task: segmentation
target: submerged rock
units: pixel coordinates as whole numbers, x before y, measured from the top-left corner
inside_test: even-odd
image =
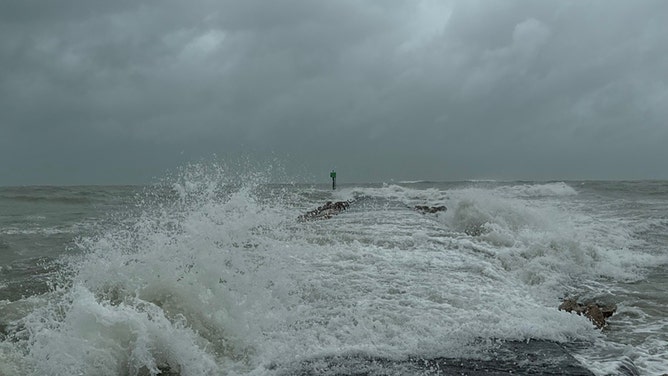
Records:
[[[435,213],[443,211],[445,211],[448,209],[444,206],[434,206],[418,205],[414,207],[414,209],[424,214],[429,213]]]
[[[591,302],[584,304],[579,303],[574,299],[565,299],[559,307],[559,309],[568,312],[574,312],[579,315],[583,315],[588,318],[600,329],[601,329],[607,325],[607,319],[613,315],[617,308],[614,304],[610,305],[603,305]]]
[[[470,236],[478,236],[482,235],[485,231],[486,230],[485,225],[485,223],[472,223],[467,225],[464,229],[464,233]]]

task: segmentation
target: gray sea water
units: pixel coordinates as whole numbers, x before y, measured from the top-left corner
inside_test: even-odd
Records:
[[[599,182],[397,182],[378,184],[342,184],[334,192],[328,184],[270,184],[257,178],[233,185],[218,176],[186,175],[151,186],[0,187],[0,375],[124,375],[177,374],[187,375],[390,374],[624,374],[659,375],[668,372],[668,181]],[[556,310],[565,296],[617,305],[617,311],[603,330],[596,329],[586,318]],[[297,222],[297,216],[328,201],[351,200],[350,209],[323,221]],[[446,205],[448,211],[426,215],[413,210],[415,205]]]

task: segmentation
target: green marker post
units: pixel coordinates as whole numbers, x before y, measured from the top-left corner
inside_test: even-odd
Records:
[[[332,179],[332,189],[335,190],[336,188],[336,174],[335,170],[332,170],[330,174],[330,176]]]

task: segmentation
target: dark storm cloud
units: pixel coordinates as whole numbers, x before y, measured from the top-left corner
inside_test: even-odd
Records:
[[[9,0],[0,3],[0,147],[2,184],[43,183],[105,183],[143,181],[190,160],[240,152],[261,156],[276,153],[289,165],[315,173],[337,166],[349,180],[505,178],[516,179],[614,178],[668,178],[663,162],[668,159],[667,130],[668,3],[661,1],[450,1],[207,1],[58,1]]]

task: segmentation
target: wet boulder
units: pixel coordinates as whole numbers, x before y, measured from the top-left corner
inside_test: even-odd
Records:
[[[565,299],[559,307],[559,309],[568,312],[574,312],[579,315],[583,315],[591,320],[595,324],[597,328],[601,329],[607,325],[607,319],[613,315],[616,310],[616,305],[605,305],[591,302],[585,303],[578,303],[576,299]]]
[[[333,202],[329,201],[325,203],[325,204],[298,217],[298,221],[305,221],[321,219],[328,219],[337,214],[343,211],[348,209],[350,205],[350,201],[343,201]]]

